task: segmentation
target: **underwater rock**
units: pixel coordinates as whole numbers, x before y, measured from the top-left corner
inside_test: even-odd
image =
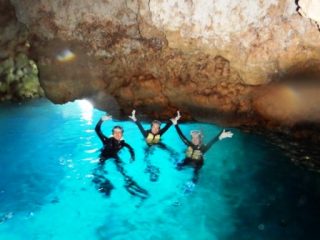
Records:
[[[5,222],[13,217],[13,212],[9,212],[7,213],[2,215],[0,219],[0,224],[5,223]]]
[[[319,134],[320,130],[318,125],[305,125],[291,127],[286,129],[280,128],[270,130],[259,128],[253,127],[255,128],[249,127],[243,128],[244,131],[261,134],[269,143],[275,146],[282,151],[284,155],[290,159],[292,163],[303,168],[320,173],[320,150],[319,146],[320,138]]]

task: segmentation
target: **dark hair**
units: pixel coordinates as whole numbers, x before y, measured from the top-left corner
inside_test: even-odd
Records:
[[[117,129],[121,130],[122,134],[124,131],[122,127],[117,125],[118,126],[114,126],[112,130],[112,132],[113,134],[116,129]]]

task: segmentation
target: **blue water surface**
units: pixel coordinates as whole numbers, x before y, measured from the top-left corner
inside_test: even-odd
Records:
[[[22,104],[4,103],[0,105],[0,240],[37,239],[102,239],[123,240],[148,239],[152,240],[215,239],[259,240],[264,239],[320,239],[320,178],[319,174],[302,169],[294,165],[275,147],[267,143],[263,137],[232,129],[235,137],[217,142],[205,155],[205,164],[201,171],[199,181],[192,193],[185,193],[183,185],[192,178],[192,169],[177,171],[174,166],[174,162],[169,153],[161,149],[155,148],[149,161],[160,169],[159,181],[152,182],[144,171],[146,167],[144,159],[146,145],[136,125],[129,121],[108,121],[103,124],[102,129],[106,135],[111,134],[111,128],[115,125],[123,125],[125,140],[135,149],[136,161],[130,164],[128,151],[124,149],[120,154],[126,172],[138,184],[149,192],[149,197],[144,200],[128,193],[124,187],[125,181],[123,176],[117,169],[113,160],[107,161],[105,165],[106,176],[112,184],[113,188],[109,197],[99,191],[93,181],[93,173],[98,164],[99,149],[102,145],[94,130],[95,124],[104,113],[98,110],[91,109],[82,100],[62,105],[55,105],[46,100],[37,100]],[[212,124],[190,123],[181,125],[182,131],[186,133],[193,129],[200,129],[205,133],[205,143],[221,131],[220,127]],[[179,138],[173,127],[163,136],[163,141],[178,153],[177,159],[183,159],[185,146]],[[148,127],[149,123],[144,123],[144,128]]]

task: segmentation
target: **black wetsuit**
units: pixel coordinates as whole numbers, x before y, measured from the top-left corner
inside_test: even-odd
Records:
[[[137,196],[143,199],[148,198],[148,192],[139,186],[131,177],[127,175],[122,165],[122,163],[117,153],[124,147],[128,148],[133,161],[135,158],[135,156],[133,148],[123,140],[118,141],[113,137],[107,137],[102,133],[101,128],[103,121],[100,119],[95,128],[96,132],[103,144],[103,147],[101,151],[100,158],[99,162],[100,162],[99,166],[95,169],[93,182],[96,183],[100,192],[104,192],[108,197],[113,187],[110,181],[104,176],[106,172],[103,168],[103,165],[106,160],[111,158],[115,159],[115,163],[118,170],[123,176],[125,181],[125,187],[130,194]]]
[[[178,134],[182,140],[188,147],[186,154],[186,158],[181,161],[181,162],[177,164],[177,168],[180,170],[183,166],[190,165],[194,167],[194,171],[193,182],[197,182],[199,173],[199,171],[202,167],[204,163],[203,155],[210,149],[212,145],[218,141],[220,136],[221,132],[211,140],[207,144],[195,145],[189,140],[185,137],[180,128],[178,124],[175,127],[178,133]]]
[[[101,130],[101,126],[103,122],[104,121],[100,120],[99,121],[96,126],[95,129],[96,132],[103,144],[103,147],[101,151],[100,158],[100,162],[103,162],[110,158],[115,158],[113,159],[119,160],[118,153],[123,147],[127,147],[130,152],[130,154],[133,160],[134,160],[135,156],[133,148],[123,140],[118,141],[113,137],[109,137],[109,138],[104,135]]]
[[[144,159],[147,165],[145,172],[150,173],[150,180],[153,181],[157,181],[160,172],[159,168],[151,164],[149,157],[153,152],[154,150],[153,146],[155,146],[155,145],[161,149],[166,151],[169,152],[171,159],[175,162],[177,162],[178,153],[174,151],[174,150],[163,143],[161,141],[161,136],[171,127],[172,123],[171,121],[168,121],[164,128],[160,129],[158,134],[152,134],[151,129],[147,130],[146,131],[138,120],[136,121],[135,121],[140,131],[144,137],[148,145],[145,150],[145,159]]]

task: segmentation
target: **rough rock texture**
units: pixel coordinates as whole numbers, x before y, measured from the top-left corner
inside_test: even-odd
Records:
[[[39,85],[38,70],[34,61],[28,58],[29,50],[30,45],[27,40],[28,36],[28,32],[23,24],[19,23],[16,18],[14,9],[8,0],[0,0],[0,101],[5,100],[21,100],[43,96],[43,91]]]
[[[320,13],[319,15],[320,9],[320,2],[317,0],[299,0],[298,3],[298,12],[304,16],[311,19],[311,20],[315,21],[319,29],[320,19]]]
[[[307,121],[319,122],[319,98],[304,99],[319,92],[320,34],[315,24],[297,13],[297,6],[294,0],[277,1],[273,0],[248,1],[218,0],[122,0],[116,1],[98,0],[94,1],[80,0],[10,0],[15,8],[18,20],[26,26],[31,34],[32,54],[39,66],[41,83],[48,98],[57,103],[61,103],[79,98],[92,97],[100,107],[106,96],[116,101],[123,112],[128,113],[132,108],[161,118],[169,116],[178,108],[184,113],[200,119],[209,119],[217,121],[232,121],[237,124],[250,124],[259,122],[289,125]],[[305,74],[312,81],[311,85],[304,86]],[[297,88],[295,82],[303,83]]]
[[[15,15],[15,11],[13,7],[8,0],[0,0],[0,60],[7,58],[14,52],[16,48],[23,48],[23,43],[26,39],[25,29],[23,25],[17,21]],[[20,43],[20,45],[16,43]]]
[[[0,100],[22,100],[40,97],[44,95],[42,88],[40,86],[38,76],[38,70],[36,65],[34,61],[29,59],[25,54],[20,53],[14,57],[10,57],[3,61],[0,61]]]

